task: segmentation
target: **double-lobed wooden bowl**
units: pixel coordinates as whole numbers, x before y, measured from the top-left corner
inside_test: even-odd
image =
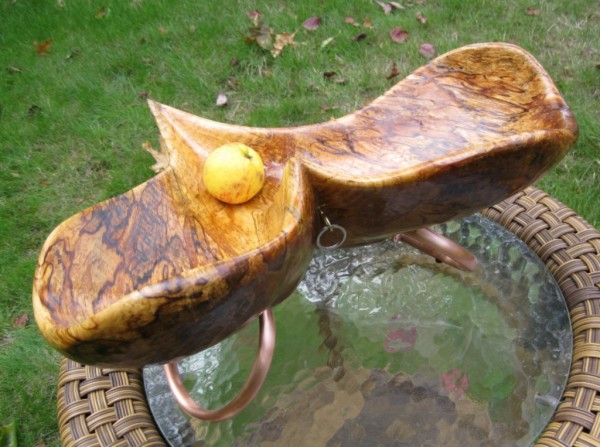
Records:
[[[35,274],[33,296],[36,321],[46,339],[68,357],[89,365],[136,366],[167,361],[203,350],[229,336],[251,318],[286,298],[300,281],[311,258],[320,227],[327,221],[346,229],[345,245],[364,244],[459,217],[496,203],[527,187],[559,161],[577,138],[577,123],[547,73],[530,54],[511,44],[491,43],[467,46],[442,55],[423,66],[362,109],[341,118],[314,125],[285,128],[253,128],[215,122],[154,102],[149,102],[161,135],[162,147],[169,161],[166,170],[130,191],[84,210],[56,227],[43,246]],[[219,145],[241,141],[259,152],[265,162],[266,184],[258,195],[243,205],[226,205],[207,194],[202,183],[202,168],[207,155]]]

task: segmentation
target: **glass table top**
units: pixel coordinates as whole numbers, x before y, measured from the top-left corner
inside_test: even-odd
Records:
[[[356,248],[317,252],[302,283],[290,297],[275,308],[277,334],[276,351],[267,380],[255,400],[237,416],[224,422],[205,422],[191,418],[180,410],[170,393],[160,365],[144,368],[144,381],[151,411],[165,439],[173,446],[349,446],[528,446],[536,439],[554,413],[569,374],[572,349],[572,334],[567,310],[559,288],[541,260],[516,236],[479,214],[438,226],[435,230],[472,251],[480,262],[475,272],[463,272],[441,263],[404,244],[388,241]],[[259,324],[254,322],[219,344],[180,362],[179,370],[191,395],[206,408],[217,408],[228,402],[244,384],[255,358]]]

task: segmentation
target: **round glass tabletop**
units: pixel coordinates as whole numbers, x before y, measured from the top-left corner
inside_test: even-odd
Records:
[[[463,272],[439,262],[404,244],[388,241],[356,248],[317,252],[297,292],[275,308],[277,343],[272,366],[265,383],[255,400],[241,413],[225,422],[205,422],[191,418],[179,409],[167,385],[161,365],[144,368],[144,382],[151,411],[164,437],[172,446],[232,445],[239,446],[349,446],[528,446],[536,439],[551,417],[562,394],[571,363],[572,335],[568,311],[556,282],[541,260],[516,236],[490,220],[476,215],[435,227],[437,231],[473,252],[480,262],[475,272]],[[258,324],[250,324],[228,339],[179,363],[186,389],[206,408],[217,408],[228,402],[245,382],[257,351]]]

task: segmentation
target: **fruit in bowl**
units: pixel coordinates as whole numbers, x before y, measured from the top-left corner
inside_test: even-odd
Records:
[[[208,192],[217,199],[228,204],[239,204],[249,201],[261,190],[265,180],[264,164],[260,155],[253,149],[242,143],[235,142],[222,145],[210,153],[205,162],[203,170],[203,182]]]

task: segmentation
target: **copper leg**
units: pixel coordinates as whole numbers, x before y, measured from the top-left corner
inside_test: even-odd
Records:
[[[244,409],[256,395],[260,389],[266,377],[271,364],[275,346],[275,324],[273,311],[270,307],[259,316],[260,326],[260,333],[258,353],[249,377],[245,384],[235,397],[226,405],[216,410],[207,410],[196,403],[185,388],[177,367],[177,360],[172,361],[164,366],[167,382],[179,406],[192,417],[209,421],[220,421],[228,419],[234,416]]]
[[[474,270],[477,265],[477,259],[472,253],[449,239],[427,228],[422,228],[417,230],[400,234],[396,240],[400,240],[434,257],[438,260],[446,263],[461,270]]]

